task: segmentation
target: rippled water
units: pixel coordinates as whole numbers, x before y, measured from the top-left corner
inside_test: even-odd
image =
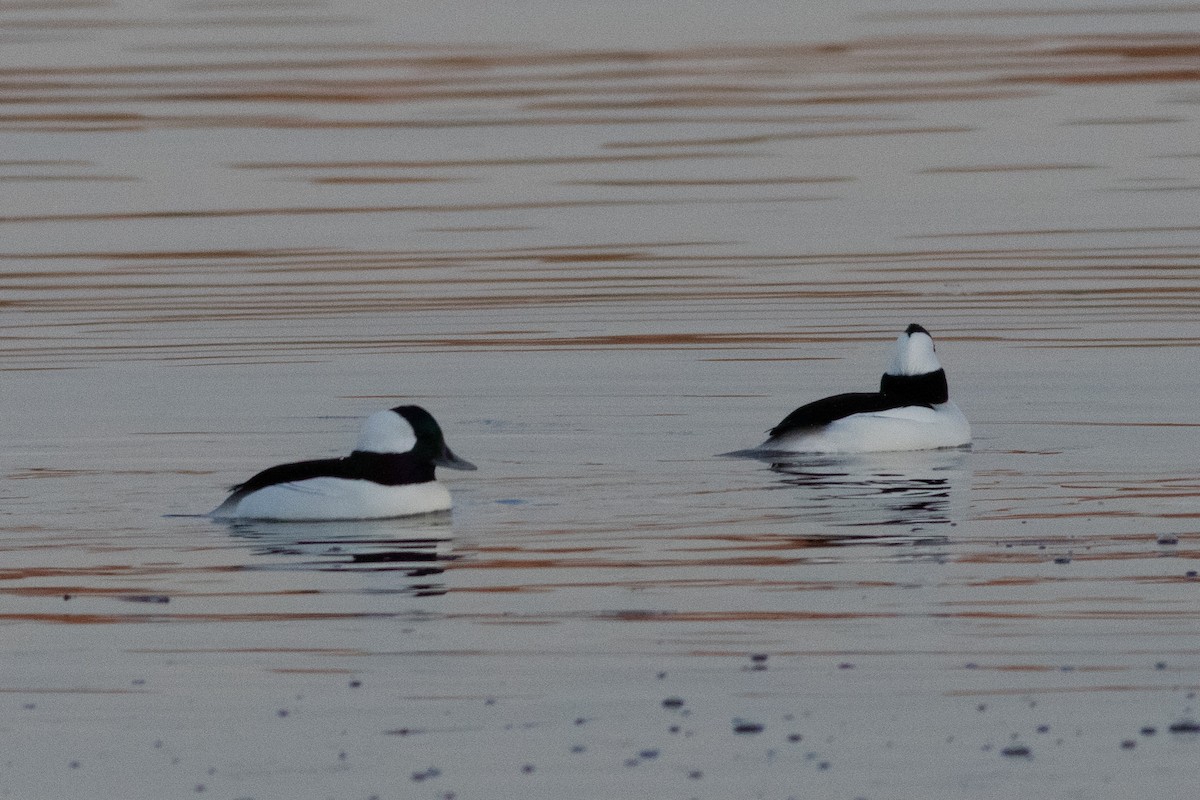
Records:
[[[0,616],[5,634],[0,794],[11,797],[764,798],[1190,797],[1200,748],[1200,481],[1196,466],[1200,267],[1197,4],[994,6],[797,4],[749,12],[740,5],[575,6],[88,2],[0,5],[0,186],[0,356],[6,424],[0,474]],[[271,462],[344,453],[366,413],[405,400],[428,406],[477,472],[444,475],[458,502],[452,516],[380,523],[222,526],[202,518],[231,485]],[[874,388],[895,333],[914,320],[934,331],[954,395],[977,434],[973,451],[770,462],[717,456],[752,444],[796,405],[834,392]]]

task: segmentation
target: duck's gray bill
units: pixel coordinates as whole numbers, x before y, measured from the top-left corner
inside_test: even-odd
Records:
[[[468,471],[474,471],[478,468],[473,464],[456,456],[448,447],[444,447],[442,454],[432,462],[436,465],[453,469]]]

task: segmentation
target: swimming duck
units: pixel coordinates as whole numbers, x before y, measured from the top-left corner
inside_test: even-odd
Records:
[[[890,364],[882,378],[879,392],[838,394],[809,403],[795,410],[769,431],[769,437],[757,450],[803,453],[843,453],[934,449],[966,446],[971,442],[970,426],[964,415],[949,397],[946,375],[937,357],[933,340],[927,330],[918,324],[911,324],[897,339]]]
[[[210,516],[219,520],[339,520],[401,517],[451,509],[452,503],[448,490],[435,479],[435,466],[474,471],[476,466],[454,455],[446,444],[441,429],[433,416],[419,406],[405,405],[373,413],[364,421],[355,449],[346,457],[286,463],[265,469],[232,489],[232,493]]]

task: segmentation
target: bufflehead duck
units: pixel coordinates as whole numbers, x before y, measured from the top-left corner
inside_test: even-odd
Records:
[[[373,413],[364,421],[356,447],[347,457],[281,464],[264,470],[234,488],[231,495],[209,516],[222,520],[277,520],[292,521],[364,519],[408,516],[451,509],[452,503],[448,490],[435,479],[435,466],[474,471],[476,466],[455,456],[445,443],[442,431],[432,415],[419,406],[409,405]]]
[[[841,453],[936,449],[965,446],[971,442],[970,426],[964,415],[949,398],[946,375],[937,358],[932,338],[921,325],[911,324],[897,339],[891,362],[882,378],[879,392],[839,394],[809,403],[795,410],[769,432],[769,437],[758,450],[802,453]]]

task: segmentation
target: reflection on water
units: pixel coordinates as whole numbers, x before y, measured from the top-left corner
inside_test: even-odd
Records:
[[[417,519],[398,519],[324,522],[229,522],[231,536],[250,542],[255,556],[244,568],[251,570],[292,570],[398,572],[423,582],[409,585],[406,591],[416,594],[440,594],[445,591],[444,584],[424,582],[443,574],[446,562],[453,560],[451,519],[449,513],[428,515]]]
[[[788,505],[800,510],[805,518],[839,526],[903,526],[957,525],[967,514],[970,484],[970,452],[958,449],[909,452],[830,455],[811,455],[764,452],[755,457],[770,464],[770,470],[778,476],[779,488],[794,495]]]

